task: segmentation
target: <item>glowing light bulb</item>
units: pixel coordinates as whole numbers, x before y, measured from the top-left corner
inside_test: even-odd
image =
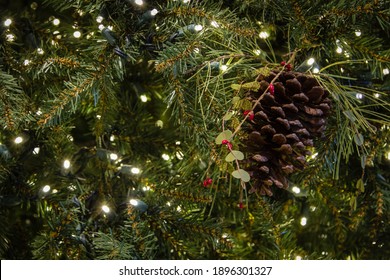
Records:
[[[99,30],[102,30],[106,27],[102,24],[100,24],[98,27]]]
[[[148,100],[147,96],[145,95],[141,95],[140,98],[142,102],[147,102]]]
[[[265,39],[269,37],[269,33],[267,31],[264,31],[260,32],[259,36],[261,39]]]
[[[202,30],[203,28],[203,26],[198,24],[197,25],[196,24],[194,28],[196,32],[197,30],[198,32]]]
[[[300,223],[303,227],[304,226],[307,224],[307,218],[306,217],[302,217]]]
[[[134,3],[140,6],[144,4],[143,0],[135,0]]]
[[[49,185],[45,185],[42,189],[42,191],[46,193],[50,191],[51,187]]]
[[[116,160],[118,159],[118,155],[114,153],[111,153],[110,155],[110,159],[115,161]]]
[[[379,93],[375,93],[374,96],[375,98],[379,98],[380,96],[380,94]]]
[[[221,65],[220,69],[223,73],[224,72],[228,69],[228,66],[226,65]]]
[[[383,69],[383,75],[388,75],[390,72],[390,70],[388,68],[384,68],[386,69]]]
[[[58,26],[60,24],[60,20],[56,18],[55,18],[52,23],[54,24],[52,25]]]
[[[254,50],[255,55],[260,55],[261,54],[261,50],[257,49],[258,50]]]
[[[7,18],[4,22],[4,26],[8,27],[12,24],[12,20],[8,18],[8,20]]]
[[[15,36],[12,34],[7,34],[6,37],[7,41],[12,42],[15,40]]]
[[[190,0],[183,0],[183,4],[184,2],[185,4],[190,2]]]
[[[106,205],[103,205],[102,208],[103,212],[108,213],[110,212],[110,208]]]
[[[343,50],[341,47],[337,47],[336,52],[340,54],[344,51]]]
[[[110,136],[110,140],[112,143],[115,139],[115,136],[113,135]]]
[[[363,94],[359,93],[357,93],[356,96],[357,99],[363,99]]]
[[[131,168],[131,173],[136,174],[138,174],[142,171],[138,168],[136,167],[132,167],[134,168]]]
[[[169,155],[164,153],[163,155],[162,153],[162,158],[167,161],[171,158],[170,157]]]
[[[183,160],[184,156],[184,155],[181,151],[177,151],[176,154],[177,159],[182,160]]]
[[[179,212],[181,212],[182,208],[179,206],[177,206],[176,210]]]
[[[158,11],[157,9],[154,9],[150,11],[150,14],[153,16],[157,15]]]
[[[387,151],[387,156],[386,156],[389,161],[390,159],[390,150],[388,153]]]
[[[33,154],[37,155],[38,153],[39,155],[40,149],[39,147],[35,147],[33,151]]]
[[[298,260],[302,260],[302,257],[298,255],[297,255],[295,259]]]
[[[15,144],[19,144],[23,142],[23,138],[20,136],[19,136],[15,138],[14,142]]]
[[[356,36],[359,37],[361,36],[362,32],[360,30],[356,30],[355,33]]]
[[[314,69],[313,67],[313,73],[317,74],[318,73],[320,72],[319,68],[315,67]]]
[[[69,169],[71,164],[70,163],[70,162],[68,159],[64,160],[63,165],[63,166],[65,169]]]
[[[98,23],[101,23],[104,19],[102,16],[98,16],[96,19],[97,24]]]
[[[134,206],[137,206],[138,205],[138,201],[135,199],[130,199],[129,203]]]
[[[200,54],[200,49],[198,48],[194,48],[194,53],[198,54],[199,52]]]
[[[315,63],[315,59],[313,58],[309,58],[307,61],[307,65],[311,66],[312,65]]]
[[[300,188],[295,186],[292,188],[292,190],[294,193],[299,194],[300,192]]]
[[[45,54],[44,53],[44,50],[41,48],[37,48],[37,53],[41,55]]]
[[[27,66],[28,65],[30,64],[30,60],[26,59],[25,61],[24,59],[23,65]]]
[[[210,23],[213,27],[218,28],[219,26],[219,24],[215,21],[211,21],[211,23]]]
[[[80,38],[81,36],[81,32],[79,31],[75,31],[73,34],[74,37],[76,38]]]

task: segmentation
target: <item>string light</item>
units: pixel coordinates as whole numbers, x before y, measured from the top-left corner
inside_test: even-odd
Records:
[[[110,157],[110,159],[114,161],[118,159],[118,155],[114,153],[111,153],[109,157]]]
[[[135,0],[134,3],[140,6],[142,6],[144,4],[143,0]]]
[[[134,168],[131,168],[131,173],[136,174],[138,174],[142,171],[138,168],[136,167],[132,167]]]
[[[4,22],[4,26],[8,27],[12,24],[12,20],[8,18],[8,20],[7,18]]]
[[[264,31],[260,32],[259,36],[261,39],[265,39],[269,37],[269,33],[267,31]]]
[[[375,93],[374,96],[375,98],[379,98],[380,96],[380,94],[379,93]]]
[[[292,189],[293,192],[297,194],[301,193],[300,192],[300,188],[296,186],[295,185]]]
[[[23,65],[26,66],[30,64],[30,60],[26,59],[25,61],[24,59]]]
[[[360,30],[356,30],[355,33],[356,36],[358,37],[362,36],[360,35],[362,34]]]
[[[41,55],[45,54],[44,53],[44,50],[41,48],[37,48],[37,53]]]
[[[340,54],[344,51],[343,50],[341,47],[337,47],[336,52]]]
[[[70,163],[70,162],[68,159],[64,160],[63,165],[63,166],[65,169],[69,169],[71,164]]]
[[[387,159],[390,160],[390,151],[388,152],[387,153]]]
[[[307,65],[310,66],[314,64],[315,63],[315,59],[313,58],[309,58],[307,61]]]
[[[203,26],[198,24],[196,26],[195,24],[194,30],[199,32],[200,31],[203,29]]]
[[[316,68],[313,68],[313,73],[317,74],[317,73],[321,72],[320,71],[318,67],[314,67]]]
[[[363,94],[359,93],[357,93],[356,96],[357,99],[363,99]]]
[[[108,213],[110,212],[110,208],[106,205],[103,205],[102,208],[103,212]]]
[[[77,30],[77,31],[74,32],[73,35],[75,38],[80,38],[81,36],[81,32]]]
[[[212,20],[214,21],[210,21],[212,22],[210,23],[213,27],[218,28],[219,26],[219,25],[216,21]]]
[[[101,23],[104,19],[102,16],[98,16],[96,19],[97,24],[98,23]]]
[[[228,69],[228,66],[226,65],[221,65],[220,69],[223,73],[224,72]]]
[[[147,96],[145,95],[141,95],[140,98],[142,102],[147,102],[148,100]]]
[[[260,55],[261,54],[261,50],[258,49],[253,51],[255,55]]]
[[[40,148],[39,147],[35,147],[33,151],[33,154],[38,155],[40,151]]]
[[[152,16],[156,16],[158,12],[158,10],[156,9],[154,9],[150,11],[150,13]]]
[[[115,139],[115,136],[113,135],[110,136],[110,140],[112,143]]]
[[[138,200],[134,199],[130,199],[129,203],[134,206],[137,206],[138,204]]]
[[[7,34],[6,37],[7,41],[12,42],[15,40],[15,36],[12,34]]]
[[[388,75],[390,72],[390,70],[388,68],[384,68],[386,69],[383,69],[382,73],[383,71],[383,75]]]
[[[302,260],[302,257],[298,255],[297,255],[295,259],[298,260]]]
[[[52,25],[58,26],[60,24],[60,20],[56,18],[55,18],[52,23],[54,24]]]
[[[15,144],[19,144],[23,142],[23,138],[20,136],[19,136],[15,138],[14,142]]]
[[[102,31],[105,27],[103,24],[100,24],[98,27],[98,29]]]
[[[184,155],[181,151],[177,151],[176,154],[177,159],[182,160],[183,160],[184,156]]]
[[[163,155],[162,153],[162,158],[167,161],[171,158],[170,157],[169,155],[164,153]]]
[[[51,187],[49,185],[45,185],[42,189],[43,192],[46,193],[50,191]]]
[[[306,217],[302,217],[300,223],[303,227],[304,226],[307,224],[307,218]]]

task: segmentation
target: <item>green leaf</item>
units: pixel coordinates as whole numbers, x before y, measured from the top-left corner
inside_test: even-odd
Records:
[[[241,89],[241,85],[239,84],[233,84],[232,83],[231,88],[235,90],[240,90]]]
[[[364,183],[362,179],[361,178],[357,181],[356,186],[356,188],[361,192],[363,193],[365,190]]]
[[[248,99],[244,99],[239,103],[241,103],[240,106],[242,110],[250,110],[252,109],[252,105],[251,101],[247,100]]]
[[[353,211],[355,211],[357,208],[357,198],[354,196],[353,195],[350,199],[350,206]]]
[[[347,111],[343,111],[343,114],[349,119],[353,122],[355,122],[357,120],[355,116],[352,111],[348,110]]]
[[[227,112],[223,118],[224,121],[226,121],[230,120],[233,115],[233,113],[231,112]]]
[[[359,133],[354,135],[354,139],[355,143],[359,146],[362,146],[364,142],[364,136],[361,134]]]
[[[249,182],[250,180],[250,176],[248,172],[242,169],[237,169],[239,170],[236,170],[232,172],[232,176],[238,179],[240,179],[245,182]]]
[[[260,87],[260,83],[256,81],[252,82],[250,82],[243,84],[233,84],[231,85],[232,89],[236,90],[240,90],[241,89],[257,91]]]
[[[216,138],[215,140],[216,144],[222,144],[222,141],[225,140],[229,140],[231,137],[233,133],[229,130],[224,130],[226,131],[221,132]]]
[[[237,159],[238,160],[243,160],[244,158],[244,154],[240,151],[236,150],[232,150],[226,157],[225,160],[228,162],[232,162]]]
[[[365,169],[367,157],[364,153],[362,156],[361,154],[361,165],[362,169]]]

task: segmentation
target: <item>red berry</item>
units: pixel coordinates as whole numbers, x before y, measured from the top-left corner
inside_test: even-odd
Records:
[[[226,145],[230,142],[228,140],[224,139],[223,141],[222,139],[222,144],[225,145]]]
[[[227,146],[229,150],[232,150],[233,147],[231,143],[229,143],[231,142],[227,143]]]
[[[286,61],[282,61],[280,64],[281,66],[285,66],[286,65]]]
[[[249,114],[251,111],[249,110],[245,110],[243,113],[245,116]]]
[[[287,71],[291,71],[292,69],[292,65],[291,64],[287,64],[286,67]]]
[[[212,184],[212,179],[210,178],[208,178],[203,181],[203,186],[206,187]]]
[[[274,95],[274,85],[271,83],[269,86],[269,91],[271,95]]]
[[[208,178],[207,181],[208,184],[212,184],[212,179],[210,178]]]
[[[243,202],[239,202],[238,206],[241,210],[242,208],[243,210],[244,206]]]
[[[249,116],[249,119],[252,121],[254,118],[255,116],[252,112]]]

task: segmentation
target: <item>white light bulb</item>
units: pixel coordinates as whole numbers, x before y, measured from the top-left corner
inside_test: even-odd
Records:
[[[189,0],[183,0],[183,3],[189,3],[191,1]]]
[[[387,159],[390,160],[390,150],[387,154]]]
[[[295,259],[298,260],[302,260],[302,257],[298,255],[297,255]]]
[[[26,59],[25,61],[24,59],[23,65],[27,66],[28,65],[30,64],[30,60]]]
[[[144,4],[143,0],[135,0],[134,3],[140,6]]]
[[[15,40],[15,35],[11,34],[7,34],[6,37],[7,41],[12,42]]]
[[[53,20],[53,25],[57,26],[58,25],[60,24],[60,20],[56,18]]]
[[[39,147],[35,147],[33,151],[33,154],[37,155],[38,153],[39,155],[40,149]]]
[[[50,191],[51,187],[49,185],[45,185],[42,189],[42,191],[46,193]]]
[[[182,208],[179,206],[177,206],[176,210],[179,212],[181,212]]]
[[[64,160],[63,165],[63,166],[65,169],[69,169],[71,164],[70,163],[70,162],[68,159]]]
[[[129,203],[134,206],[137,206],[138,205],[138,201],[135,199],[130,199]]]
[[[153,16],[157,15],[158,11],[157,9],[154,9],[150,11],[150,14]]]
[[[313,73],[317,74],[318,73],[320,72],[319,68],[315,67],[314,69],[313,67]]]
[[[19,136],[15,138],[14,142],[15,144],[19,144],[23,142],[23,138],[20,136]]]
[[[355,35],[358,37],[362,35],[360,34],[362,34],[360,30],[356,30],[355,33]]]
[[[106,205],[104,205],[103,204],[102,209],[105,213],[109,213],[110,212],[110,208]]]
[[[390,70],[388,68],[384,68],[386,69],[383,69],[383,75],[388,75],[390,72]]]
[[[147,96],[145,95],[141,95],[140,98],[142,102],[147,102],[148,100]]]
[[[295,186],[292,188],[292,190],[294,193],[299,194],[300,192],[300,188]]]
[[[45,54],[44,53],[44,50],[41,48],[37,48],[37,53],[41,55]]]
[[[343,50],[341,47],[337,47],[336,52],[340,54],[344,51]]]
[[[102,16],[98,16],[96,19],[97,24],[98,23],[101,23],[104,19]]]
[[[8,27],[12,24],[12,20],[8,18],[8,19],[5,20],[4,23],[5,26]]]
[[[184,155],[181,151],[177,151],[176,154],[177,159],[182,160],[183,160],[184,156]]]
[[[141,171],[139,168],[135,167],[134,166],[131,170],[132,173],[135,174],[139,174]]]
[[[363,99],[363,94],[359,93],[357,93],[356,96],[357,99]]]
[[[261,54],[261,50],[257,49],[258,50],[254,50],[255,55],[260,55]]]
[[[115,136],[113,135],[110,136],[110,140],[112,143],[115,139]]]
[[[52,193],[54,194],[59,192],[58,191],[57,189],[53,189]]]
[[[194,48],[194,53],[198,54],[199,52],[200,54],[200,49],[198,48]]]
[[[79,31],[75,31],[73,34],[74,37],[76,38],[80,38],[81,36],[81,32]]]
[[[374,96],[375,98],[379,98],[380,96],[380,94],[379,93],[375,93]]]
[[[167,161],[171,158],[170,157],[169,155],[164,153],[163,155],[162,153],[162,158]]]
[[[219,26],[219,24],[215,21],[213,21],[210,23],[213,27],[218,28]]]
[[[195,31],[201,31],[203,28],[203,26],[198,24],[196,26],[195,24],[195,28],[194,26]]]
[[[311,66],[312,65],[315,63],[315,59],[313,58],[309,58],[307,61],[307,65]]]
[[[113,31],[113,26],[107,26],[107,28],[111,31]]]
[[[264,31],[260,32],[259,36],[261,39],[265,39],[269,37],[269,33],[267,31]]]
[[[224,72],[228,69],[228,66],[226,65],[221,65],[220,69],[223,73]]]
[[[307,218],[306,217],[302,217],[300,223],[303,227],[304,226],[307,224]]]
[[[99,30],[102,30],[106,27],[102,24],[100,24],[98,27]]]
[[[111,153],[110,155],[110,159],[115,161],[116,160],[118,159],[118,155],[114,153]]]

